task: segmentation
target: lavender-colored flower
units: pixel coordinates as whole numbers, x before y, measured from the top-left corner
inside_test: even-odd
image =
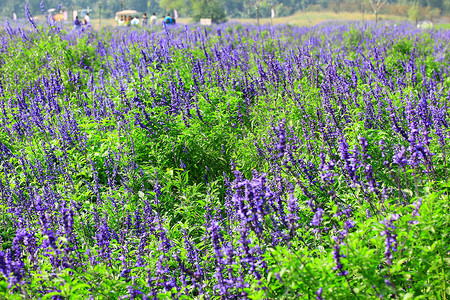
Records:
[[[278,151],[278,158],[282,158],[284,155],[284,154],[286,147],[286,137],[285,124],[285,120],[282,120],[278,125],[277,131],[278,135],[278,143],[276,147]]]
[[[382,138],[379,142],[380,149],[382,156],[383,160],[384,158],[383,164],[385,167],[389,167],[390,164],[388,160],[387,161],[386,149],[385,142]]]
[[[340,238],[336,237],[334,237],[334,239],[336,243],[333,248],[333,260],[334,258],[336,264],[333,268],[333,270],[338,271],[338,276],[346,276],[349,272],[345,270],[344,271],[344,267],[341,261],[341,258],[345,258],[346,256],[343,254],[341,254],[340,243]]]
[[[412,217],[414,218],[418,216],[420,216],[419,211],[421,207],[422,203],[422,198],[419,198],[414,204],[414,209],[412,213]],[[415,225],[419,223],[419,221],[417,220],[412,220],[408,222]]]
[[[322,297],[323,289],[321,286],[316,292],[316,300],[323,300],[324,298]]]
[[[185,172],[187,170],[186,166],[183,161],[184,160],[180,159],[180,168],[182,168]]]
[[[322,221],[323,217],[324,210],[320,208],[318,208],[315,213],[311,222],[310,223],[311,226],[320,226]]]
[[[39,32],[39,31],[32,15],[29,8],[29,2],[27,1],[25,5],[25,14],[29,22],[36,31]]]
[[[384,253],[386,264],[391,265],[392,265],[393,256],[392,252],[396,252],[397,250],[397,242],[396,238],[397,236],[394,231],[396,228],[393,224],[395,221],[399,219],[399,215],[398,214],[394,214],[388,219],[379,222],[385,226],[385,230],[381,232],[381,236],[386,236],[385,245],[385,251]]]
[[[403,168],[408,164],[408,161],[405,156],[406,150],[403,145],[400,149],[398,149],[393,158],[393,163],[398,165]]]

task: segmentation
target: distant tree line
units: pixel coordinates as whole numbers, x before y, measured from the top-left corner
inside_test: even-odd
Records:
[[[89,7],[93,12],[94,19],[100,1],[102,6],[102,17],[113,17],[115,13],[121,9],[132,9],[140,12],[155,13],[159,15],[176,10],[181,17],[191,17],[195,19],[204,18],[211,18],[216,22],[224,21],[228,18],[265,18],[270,17],[272,8],[278,17],[291,15],[298,11],[310,11],[331,10],[336,12],[351,11],[364,11],[368,13],[375,13],[370,4],[370,0],[122,0],[102,0],[98,1],[86,0],[43,0],[44,9],[57,8],[60,4],[62,9],[69,11]],[[408,16],[412,19],[432,18],[441,14],[450,14],[450,0],[389,0],[377,13],[385,13],[403,16]],[[0,0],[0,16],[11,18],[14,12],[18,18],[24,18],[24,9],[26,1],[22,0]],[[41,14],[41,0],[30,0],[29,5],[32,14]]]

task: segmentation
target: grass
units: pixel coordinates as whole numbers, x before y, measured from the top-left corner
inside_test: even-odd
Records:
[[[375,14],[364,14],[364,16],[359,12],[342,12],[338,13],[325,11],[327,12],[298,12],[292,16],[276,18],[272,21],[274,25],[283,24],[288,24],[298,26],[312,26],[328,21],[370,21],[375,20]],[[387,15],[379,15],[379,20],[387,20],[404,21],[407,19],[401,16]],[[236,21],[244,23],[251,23],[257,21],[254,19],[231,19],[232,21]],[[260,24],[271,24],[271,18],[260,18]]]
[[[283,24],[288,24],[298,26],[312,26],[329,21],[371,21],[375,20],[375,15],[370,13],[363,16],[360,12],[343,12],[337,13],[328,11],[320,12],[304,12],[300,11],[290,16],[276,18],[272,20],[269,18],[260,18],[260,24],[272,24],[276,25]],[[380,20],[407,21],[407,18],[399,16],[383,14],[378,15]],[[239,19],[230,17],[229,22],[256,23],[256,19],[252,18],[247,18]],[[102,26],[116,26],[116,23],[112,17],[107,19],[102,19]],[[177,24],[193,24],[194,22],[190,17],[184,17],[177,20]],[[99,19],[92,19],[92,23],[95,29],[98,29],[99,25]],[[158,21],[162,21],[160,17]]]
[[[449,30],[450,28],[450,23],[446,23],[448,24],[439,24],[434,27],[437,29],[442,29]]]

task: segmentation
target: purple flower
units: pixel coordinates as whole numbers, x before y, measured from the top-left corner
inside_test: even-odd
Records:
[[[320,208],[318,208],[315,213],[311,222],[310,223],[311,226],[320,226],[323,218],[323,214],[324,210]]]
[[[284,155],[284,154],[286,147],[286,137],[285,124],[285,120],[283,119],[278,125],[277,131],[278,133],[278,143],[276,147],[278,151],[278,158],[282,158]]]
[[[405,156],[406,150],[403,145],[401,148],[397,150],[397,151],[393,157],[393,163],[398,165],[402,167],[403,169],[408,163],[408,161]]]
[[[414,204],[414,209],[412,213],[412,217],[414,218],[418,216],[420,216],[419,211],[421,207],[422,203],[422,198],[419,198]],[[415,225],[419,223],[419,221],[417,220],[413,220],[409,221],[410,224],[414,224]]]
[[[395,221],[399,219],[399,215],[397,214],[393,214],[390,219],[386,219],[380,222],[382,224],[385,226],[385,230],[380,233],[381,236],[386,236],[385,245],[385,250],[384,254],[386,262],[386,264],[391,265],[392,265],[393,256],[392,252],[396,252],[397,250],[397,244],[398,246],[397,239],[396,241],[397,236],[394,231],[396,228],[393,224]]]
[[[28,20],[34,29],[38,32],[40,32],[39,31],[32,15],[29,8],[29,2],[27,1],[25,5],[25,14]]]
[[[316,294],[317,296],[316,295],[316,300],[323,300],[324,298],[322,296],[323,288],[321,287],[317,290]]]
[[[183,161],[184,160],[180,159],[180,166],[185,172],[187,170],[186,166]]]
[[[344,267],[341,261],[341,258],[345,258],[346,256],[340,253],[340,246],[339,239],[335,237],[336,243],[333,248],[333,259],[334,259],[336,264],[333,268],[333,270],[338,271],[338,276],[346,276],[349,272],[345,270],[344,271]]]

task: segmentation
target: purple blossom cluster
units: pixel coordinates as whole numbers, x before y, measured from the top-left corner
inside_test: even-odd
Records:
[[[393,256],[392,252],[396,252],[397,250],[398,245],[397,238],[397,234],[395,234],[395,231],[396,227],[394,226],[394,222],[399,219],[399,215],[394,215],[390,218],[382,221],[380,222],[385,226],[385,230],[381,232],[381,235],[386,237],[385,244],[385,250],[384,254],[387,266],[388,265],[392,265]]]

